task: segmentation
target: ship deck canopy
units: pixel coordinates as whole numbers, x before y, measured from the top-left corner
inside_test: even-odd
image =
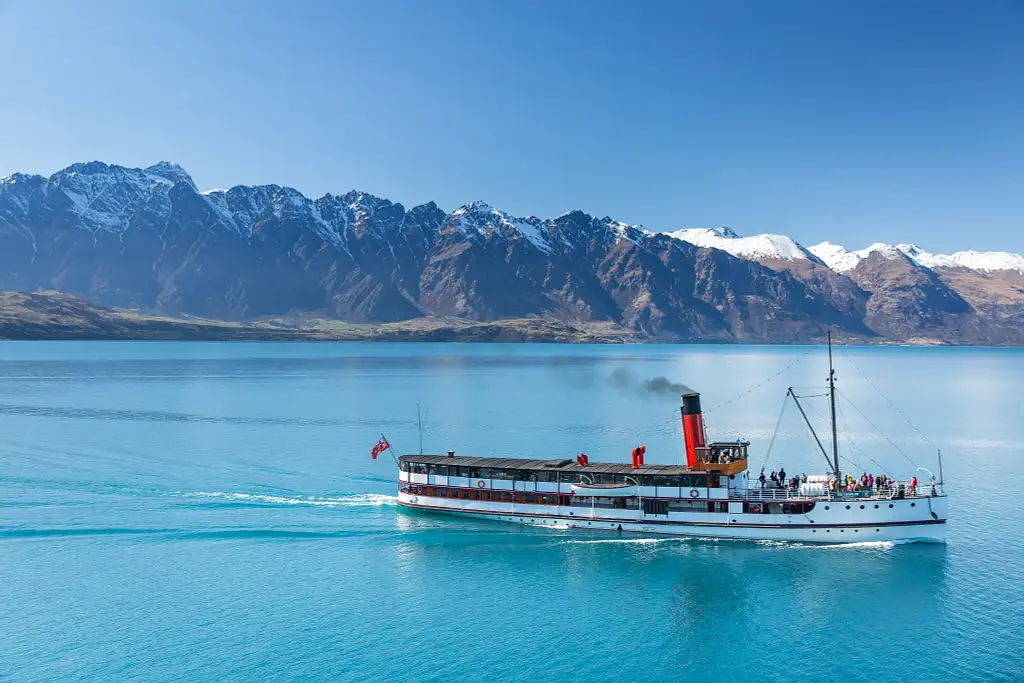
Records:
[[[647,465],[636,469],[627,463],[605,463],[593,462],[587,465],[581,466],[573,458],[544,459],[491,458],[462,456],[408,454],[400,456],[400,462],[404,464],[411,463],[511,470],[572,472],[585,473],[642,475],[664,475],[703,474],[705,470],[693,470],[684,465]]]

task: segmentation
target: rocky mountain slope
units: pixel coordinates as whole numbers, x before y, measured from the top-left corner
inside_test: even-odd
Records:
[[[293,189],[272,185],[201,192],[182,168],[165,162],[140,170],[92,162],[73,165],[49,177],[16,174],[0,180],[0,289],[28,291],[51,289],[78,295],[103,305],[176,316],[184,314],[235,321],[250,321],[285,316],[379,324],[442,316],[482,323],[533,316],[570,325],[608,325],[647,340],[791,342],[819,339],[829,326],[847,337],[869,341],[923,338],[944,341],[1016,343],[1024,338],[1019,303],[1022,282],[1003,272],[977,270],[969,258],[931,267],[918,258],[857,258],[852,268],[835,265],[833,256],[777,235],[742,238],[722,229],[658,233],[575,210],[552,219],[516,218],[478,201],[448,213],[432,203],[409,208],[359,191],[310,199]]]

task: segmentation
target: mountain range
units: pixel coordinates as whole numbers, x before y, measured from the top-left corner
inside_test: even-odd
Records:
[[[410,208],[360,191],[311,199],[292,188],[268,185],[201,191],[182,167],[164,162],[142,169],[90,162],[74,164],[49,177],[17,174],[0,179],[0,289],[21,291],[56,290],[83,297],[104,306],[175,316],[185,315],[231,321],[296,320],[313,317],[374,324],[443,317],[483,323],[536,316],[554,321],[608,324],[641,339],[681,341],[801,342],[819,340],[828,328],[849,339],[870,342],[1017,344],[1024,342],[1024,257],[1007,253],[932,254],[914,245],[874,245],[858,251],[827,243],[806,247],[783,235],[739,236],[727,228],[654,231],[576,210],[548,219],[512,216],[477,200],[448,213],[432,202]]]

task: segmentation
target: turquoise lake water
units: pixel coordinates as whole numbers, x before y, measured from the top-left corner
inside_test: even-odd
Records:
[[[648,463],[682,461],[676,389],[646,382],[661,376],[702,392],[710,436],[751,440],[751,469],[824,472],[825,462],[795,411],[788,408],[766,461],[787,386],[814,394],[828,373],[823,349],[810,347],[192,343],[2,343],[0,356],[0,680],[142,680],[536,681],[541,680],[1024,681],[1024,506],[1016,492],[1023,475],[1024,352],[1018,350],[878,348],[839,349],[836,362],[840,389],[853,402],[840,401],[841,447],[848,469],[910,477],[919,466],[939,472],[932,442],[941,447],[950,500],[947,544],[829,546],[663,539],[538,529],[402,511],[395,506],[394,464],[388,455],[372,462],[368,452],[382,431],[400,452],[417,452],[416,403],[422,404],[425,451],[512,457],[571,457],[583,450],[594,460],[629,462],[629,449],[645,443]],[[808,399],[810,417],[825,431],[826,399]]]

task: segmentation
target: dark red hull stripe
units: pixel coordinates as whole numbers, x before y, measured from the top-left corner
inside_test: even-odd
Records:
[[[855,528],[928,525],[946,523],[945,519],[896,522],[855,523],[835,524],[761,524],[706,522],[644,519],[598,518],[579,517],[546,513],[526,513],[519,511],[507,511],[503,512],[486,510],[468,510],[416,504],[399,501],[400,506],[431,511],[494,515],[501,516],[553,518],[576,522],[583,521],[587,522],[644,524],[731,528],[782,529],[793,528]]]

